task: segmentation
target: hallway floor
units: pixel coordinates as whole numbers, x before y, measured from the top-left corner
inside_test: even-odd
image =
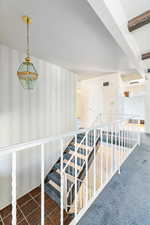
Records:
[[[77,225],[150,225],[150,135],[142,134],[141,144],[140,148],[136,148],[134,152],[130,155],[128,160],[124,164],[121,169],[121,174],[116,174],[110,182],[95,201],[81,220]]]
[[[41,194],[40,187],[37,187],[37,188],[33,190],[29,193],[24,196],[17,201],[17,225],[40,225],[41,215],[40,204],[41,206]],[[60,209],[58,205],[46,194],[45,195],[45,225],[59,225],[60,223]],[[0,211],[0,225],[10,225],[12,224],[11,219],[12,221],[12,210],[11,205],[7,206],[7,207]],[[70,216],[69,216],[65,213],[64,212],[65,218],[65,225],[68,225],[70,221]]]

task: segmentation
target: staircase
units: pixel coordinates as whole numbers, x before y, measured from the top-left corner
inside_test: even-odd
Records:
[[[86,175],[86,159],[88,162],[88,170],[94,158],[94,146],[96,146],[96,151],[101,143],[109,145],[109,144],[119,146],[126,148],[131,148],[134,143],[129,143],[126,141],[127,137],[127,132],[123,131],[115,132],[110,131],[112,130],[106,131],[96,133],[96,140],[94,140],[94,135],[93,131],[88,133],[87,138],[85,133],[77,134],[76,144],[75,142],[75,138],[72,139],[66,148],[63,155],[63,167],[65,171],[65,191],[64,195],[66,199],[65,198],[65,203],[64,208],[68,213],[72,213],[72,206],[74,201],[75,191],[75,148],[77,148],[76,152],[77,160],[77,166],[76,164],[77,172],[77,190],[78,192]],[[60,158],[48,174],[45,180],[45,192],[60,206],[61,190],[61,168],[60,170],[61,165]]]
[[[85,176],[84,173],[86,161],[86,157],[87,158],[89,162],[91,158],[93,153],[94,145],[94,138],[92,135],[88,136],[88,140],[86,144],[86,138],[85,133],[82,133],[77,135],[76,145],[75,142],[75,138],[72,139],[69,144],[66,148],[63,155],[63,168],[66,168],[65,173],[67,181],[65,183],[67,184],[66,189],[67,202],[67,206],[71,206],[71,205],[74,200],[73,195],[75,187],[75,146],[77,149],[77,178],[84,179]],[[45,190],[48,195],[59,205],[60,205],[61,180],[60,175],[60,168],[61,164],[59,159],[52,169],[48,174],[45,180]],[[69,207],[67,207],[66,210],[69,211]],[[78,183],[78,188],[79,190],[80,186]],[[98,140],[97,143],[95,144],[98,144]]]

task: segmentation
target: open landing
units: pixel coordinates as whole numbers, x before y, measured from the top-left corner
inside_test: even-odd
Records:
[[[79,225],[150,225],[150,203],[149,199],[150,193],[150,135],[142,134],[142,142],[141,146],[136,148],[134,152],[132,153],[124,164],[121,169],[121,174],[116,174],[109,183],[86,213],[78,224]]]
[[[145,125],[144,124],[140,124],[128,123],[126,127],[128,129],[134,131],[144,132],[145,130]]]
[[[41,194],[40,187],[37,187],[37,188],[33,190],[29,193],[24,196],[17,201],[17,225],[40,225],[41,216],[40,213],[41,198],[40,197]],[[59,225],[60,223],[60,209],[58,205],[45,193],[45,225]],[[11,217],[12,212],[11,205],[10,205],[0,211],[0,225],[11,225],[12,215]],[[68,225],[70,221],[70,216],[68,216],[65,212],[64,214],[65,216],[65,220],[64,225]]]

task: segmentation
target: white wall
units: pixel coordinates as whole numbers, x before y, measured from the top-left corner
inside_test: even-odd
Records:
[[[73,130],[75,126],[75,101],[76,75],[60,67],[38,59],[33,60],[39,74],[38,86],[36,90],[32,91],[25,90],[21,87],[16,74],[17,69],[22,60],[25,57],[15,50],[10,49],[6,46],[0,45],[0,123],[1,127],[0,132],[0,146],[29,141],[35,139],[52,135],[54,135]],[[27,192],[39,184],[40,184],[40,154],[37,147],[36,149],[28,150],[17,154],[17,195],[20,196]],[[0,160],[0,208],[1,208],[9,203],[11,199],[11,164],[10,157],[6,157]],[[45,159],[46,165],[45,171],[47,172],[52,166],[55,161],[57,160],[60,153],[58,148],[55,144],[46,146],[46,155]]]
[[[89,80],[81,81],[80,92],[80,101],[78,106],[80,106],[80,117],[81,127],[86,127],[90,126],[94,119],[100,111],[101,106],[100,101],[101,103],[100,97],[101,99],[99,88],[97,84],[96,79],[91,79]]]
[[[82,126],[85,127],[89,126],[95,119],[99,113],[106,114],[112,114],[119,113],[120,111],[120,75],[118,74],[109,74],[111,75],[107,75],[101,76],[97,78],[86,80],[81,81],[80,90],[80,117]],[[103,82],[107,82],[108,81],[109,82],[109,86],[103,87]]]
[[[141,120],[144,120],[145,116],[144,115],[144,95],[140,95],[142,96],[133,96],[128,98],[126,97],[122,97],[122,100],[124,104],[124,114],[127,114],[138,115]]]

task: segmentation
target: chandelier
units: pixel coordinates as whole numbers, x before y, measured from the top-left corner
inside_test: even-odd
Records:
[[[29,30],[29,26],[32,22],[32,20],[31,18],[27,16],[23,16],[23,19],[27,26],[27,43],[26,56],[23,63],[19,66],[17,73],[17,75],[21,84],[24,89],[34,89],[36,85],[38,77],[38,74],[32,62],[30,55],[30,41]]]

